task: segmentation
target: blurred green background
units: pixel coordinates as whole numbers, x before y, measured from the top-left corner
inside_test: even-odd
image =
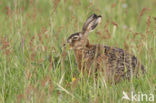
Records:
[[[130,101],[122,99],[122,91],[126,91],[129,96],[132,90],[136,93],[140,92],[148,94],[151,93],[156,94],[156,75],[155,77],[156,69],[156,16],[156,0],[0,0],[0,103],[58,103],[102,103],[129,103]],[[116,85],[111,85],[104,82],[104,79],[99,77],[99,79],[83,77],[78,71],[73,52],[68,50],[63,51],[62,45],[70,34],[81,31],[84,22],[92,13],[95,13],[102,16],[102,23],[90,35],[89,39],[91,43],[99,44],[122,48],[136,55],[145,66],[147,73],[144,77],[130,81],[132,82],[124,81]],[[146,103],[146,101],[142,102]]]

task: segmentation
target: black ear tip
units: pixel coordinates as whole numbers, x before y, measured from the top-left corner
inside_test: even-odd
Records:
[[[97,16],[95,13],[93,14],[92,15],[93,18],[97,18]]]
[[[97,16],[95,13],[92,15]]]
[[[94,13],[93,16],[93,17],[100,18],[98,17],[102,18],[102,16],[100,15],[98,15]]]
[[[98,17],[102,18],[102,16],[100,14]]]

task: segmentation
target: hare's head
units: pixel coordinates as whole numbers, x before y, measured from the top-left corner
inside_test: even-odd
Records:
[[[84,24],[81,32],[75,33],[69,36],[71,37],[68,37],[67,42],[70,46],[72,49],[82,49],[86,46],[88,42],[88,38],[89,32],[91,32],[94,28],[95,30],[95,27],[99,24],[101,20],[101,16],[96,16],[98,15],[94,14],[92,15],[88,18]]]

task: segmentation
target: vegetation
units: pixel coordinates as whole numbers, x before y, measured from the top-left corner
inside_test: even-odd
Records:
[[[130,97],[132,91],[137,94],[139,93],[152,94],[156,95],[156,21],[156,0],[1,0],[0,3],[0,103],[67,103],[130,103],[130,101],[122,98],[124,90]],[[89,78],[81,73],[78,72],[78,68],[74,56],[73,51],[69,50],[63,50],[63,45],[69,35],[78,31],[80,31],[83,24],[87,17],[94,13],[102,15],[102,23],[97,27],[95,31],[91,33],[89,39],[91,43],[98,43],[110,46],[122,48],[134,54],[144,65],[147,71],[144,77],[136,78],[131,81],[123,81],[115,85],[109,84],[100,76],[96,79],[93,77]],[[147,103],[144,99],[143,103]]]

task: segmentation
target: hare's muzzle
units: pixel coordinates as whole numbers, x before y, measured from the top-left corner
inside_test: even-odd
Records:
[[[64,48],[68,49],[72,49],[72,46],[68,43],[64,43],[63,46]]]

